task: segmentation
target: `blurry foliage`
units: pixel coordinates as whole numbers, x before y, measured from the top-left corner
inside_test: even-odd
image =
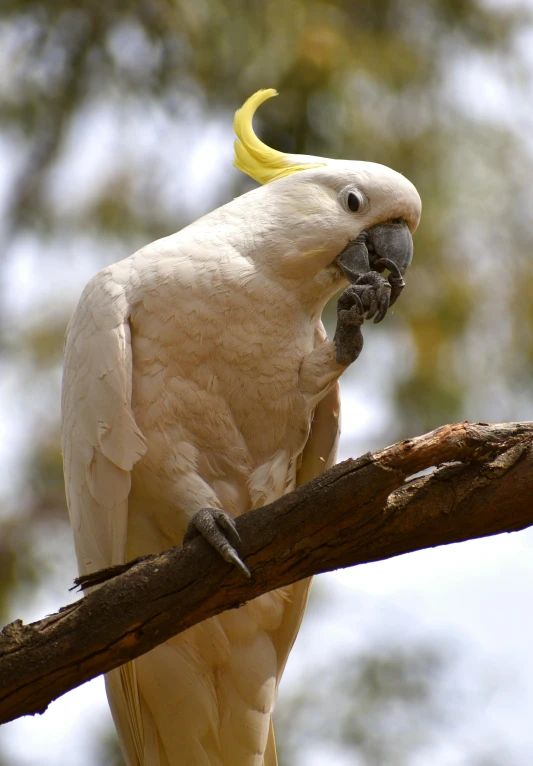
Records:
[[[31,504],[33,512],[38,514],[41,521],[45,515],[50,519],[56,517],[65,518],[65,499],[62,457],[58,445],[60,441],[60,435],[57,431],[47,437],[49,438],[39,443],[31,456],[28,467],[29,483],[29,489],[32,495]]]
[[[118,740],[114,730],[111,729],[104,735],[99,744],[97,755],[95,762],[100,766],[125,766],[124,761]]]
[[[2,531],[0,541],[0,615],[7,615],[11,596],[13,592],[36,587],[41,576],[38,570],[36,558],[31,550],[30,541],[24,536],[24,526],[20,522],[2,521],[1,527]]]
[[[520,109],[532,76],[520,56],[520,39],[531,27],[531,16],[521,6],[468,0],[148,0],[97,2],[93,0],[3,0],[0,9],[0,149],[6,158],[7,183],[0,185],[0,216],[4,227],[0,281],[0,363],[15,370],[32,439],[23,453],[22,508],[4,509],[0,542],[0,616],[10,614],[9,603],[18,586],[38,583],[37,552],[25,530],[44,520],[66,519],[57,432],[58,381],[64,318],[77,298],[78,251],[89,252],[93,271],[149,240],[170,233],[191,220],[185,162],[206,125],[230,125],[232,112],[258,87],[276,87],[281,95],[261,108],[256,127],[266,143],[285,151],[382,162],[405,174],[418,187],[425,206],[406,292],[395,311],[394,323],[407,342],[396,349],[395,420],[385,438],[389,442],[458,418],[521,419],[532,404],[528,387],[533,371],[533,269],[530,256],[533,240],[530,210],[531,147],[521,139],[532,127]],[[316,712],[323,695],[298,702],[325,736],[321,717],[344,745],[359,753],[365,741],[367,763],[407,763],[377,736],[399,697],[423,716],[432,716],[428,683],[440,670],[438,658],[423,652],[419,656],[379,655],[357,658],[347,676],[332,676],[325,684],[343,708]],[[28,309],[19,327],[13,327],[9,298],[20,289],[10,274],[20,248],[29,237],[39,249],[36,271],[45,289],[62,268],[73,275],[54,307]],[[204,211],[251,187],[253,183],[213,160],[213,181],[206,199],[194,201]],[[418,743],[408,741],[406,721],[397,720],[405,754]],[[491,70],[495,97],[481,73]],[[506,91],[507,101],[498,100],[498,87]]]
[[[448,750],[448,757],[438,763],[453,763],[459,766],[513,766],[517,763],[511,751],[503,751],[496,732],[480,740],[468,734],[468,724],[483,712],[486,696],[479,679],[471,673],[469,689],[463,685],[456,665],[458,649],[448,642],[446,646],[415,641],[408,645],[399,643],[389,634],[382,643],[356,653],[338,654],[334,664],[329,657],[324,664],[312,666],[300,676],[294,689],[282,691],[274,715],[274,719],[280,766],[302,766],[309,763],[341,763],[347,766],[407,766],[434,762],[433,754]]]
[[[442,733],[442,726],[452,721],[453,717],[442,695],[443,678],[449,669],[449,660],[440,649],[423,645],[395,646],[392,640],[386,649],[376,647],[373,652],[338,658],[332,673],[330,662],[323,668],[313,668],[313,672],[303,677],[296,691],[280,698],[275,715],[276,732],[280,743],[280,766],[298,766],[306,762],[306,754],[325,745],[344,762],[360,766],[407,766],[419,749],[430,746]]]

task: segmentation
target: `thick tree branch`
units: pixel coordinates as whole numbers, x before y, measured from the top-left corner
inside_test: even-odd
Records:
[[[321,572],[387,558],[423,548],[521,529],[533,524],[533,423],[492,425],[463,423],[445,426],[426,435],[398,443],[379,452],[343,462],[316,479],[270,505],[239,517],[238,528],[242,538],[241,554],[252,572],[250,581],[225,562],[201,539],[152,557],[142,559],[124,571],[105,572],[106,582],[77,602],[40,621],[24,627],[20,620],[7,626],[0,635],[0,724],[22,715],[43,712],[52,700],[86,681],[140,655],[188,627],[268,591]],[[432,474],[412,479],[414,472],[440,465]]]

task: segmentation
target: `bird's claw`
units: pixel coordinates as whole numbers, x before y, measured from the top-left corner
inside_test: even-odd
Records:
[[[381,271],[388,268],[389,274],[388,280],[375,270],[360,274],[354,274],[354,281],[341,294],[338,300],[337,309],[338,320],[334,340],[337,346],[336,355],[337,362],[344,365],[351,364],[358,356],[362,348],[363,343],[361,327],[365,320],[373,319],[374,323],[379,323],[384,319],[390,306],[394,304],[405,286],[400,270],[394,262],[386,258],[382,258],[373,265]]]
[[[392,287],[391,283],[375,271],[371,271],[359,276],[356,281],[352,286],[356,288],[363,305],[366,312],[365,319],[370,319],[374,318],[374,323],[378,323],[382,321],[386,314],[390,305],[391,299]]]
[[[375,263],[375,266],[381,270],[388,269],[389,271],[388,282],[391,286],[391,292],[390,296],[389,307],[393,305],[399,297],[405,286],[405,282],[398,266],[391,260],[386,258],[383,258]]]
[[[215,548],[226,561],[233,564],[238,568],[250,579],[251,574],[233,546],[237,546],[240,542],[240,537],[233,518],[224,510],[212,508],[204,508],[196,513],[190,521],[183,539],[183,543],[188,542],[198,535],[202,536],[211,546]]]
[[[337,304],[337,325],[334,338],[336,346],[336,359],[339,364],[346,365],[351,364],[357,357],[362,349],[363,343],[361,328],[365,318],[365,312],[369,309],[364,305],[360,295],[360,289],[354,285],[350,285],[340,295]]]

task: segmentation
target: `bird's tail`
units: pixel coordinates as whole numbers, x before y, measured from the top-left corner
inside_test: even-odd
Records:
[[[268,739],[263,761],[263,766],[278,766],[275,737],[274,732],[273,724],[271,719],[269,730]]]
[[[274,734],[271,719],[278,683],[299,627],[307,599],[310,581],[305,580],[254,599],[238,609],[226,611],[192,627],[142,656],[107,675],[106,685],[111,708],[127,766],[187,766],[192,763],[207,766],[277,766]]]
[[[127,766],[169,766],[168,761],[162,746],[157,730],[150,711],[144,703],[139,693],[135,660],[110,672],[105,676],[106,690],[112,714],[122,750]]]

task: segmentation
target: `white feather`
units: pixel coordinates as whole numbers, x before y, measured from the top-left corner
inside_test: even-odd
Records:
[[[99,273],[86,288],[70,324],[66,344],[63,401],[63,446],[68,503],[81,573],[180,544],[191,516],[203,507],[222,507],[235,517],[272,500],[334,464],[338,434],[338,377],[344,368],[335,362],[335,347],[326,337],[319,318],[324,304],[345,282],[331,261],[363,228],[390,217],[417,217],[413,187],[400,175],[376,165],[328,162],[327,166],[298,173],[238,198],[175,235],[159,241]],[[263,596],[239,608],[197,625],[146,655],[107,676],[107,692],[128,766],[276,766],[271,716],[278,684],[300,624],[308,596],[309,580]],[[338,190],[363,179],[373,206],[355,218],[339,205]]]

